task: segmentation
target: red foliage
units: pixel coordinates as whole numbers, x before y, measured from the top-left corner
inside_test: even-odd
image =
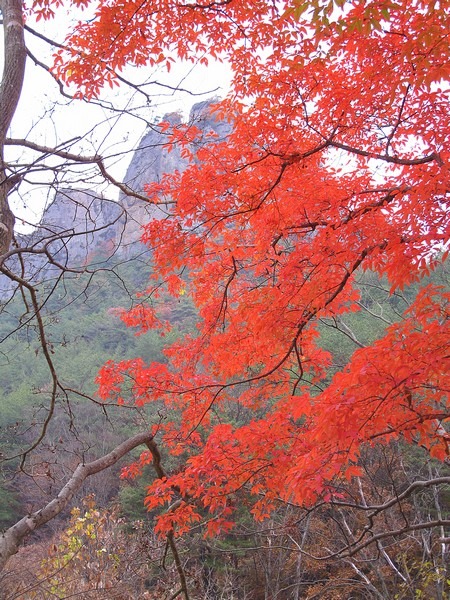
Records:
[[[307,504],[331,496],[336,479],[356,475],[360,445],[400,436],[427,447],[438,459],[448,454],[448,439],[441,425],[447,416],[449,295],[436,288],[424,290],[398,324],[388,328],[380,341],[355,353],[349,365],[318,395],[310,387],[325,376],[331,358],[319,346],[317,320],[357,310],[353,276],[358,269],[370,269],[388,278],[393,291],[421,279],[440,261],[439,254],[449,242],[449,208],[449,1],[352,2],[229,0],[202,3],[100,0],[92,23],[80,23],[56,61],[56,73],[91,98],[127,64],[169,64],[173,56],[192,61],[200,56],[229,61],[234,73],[232,92],[214,108],[218,118],[231,120],[234,129],[228,140],[198,149],[195,161],[186,171],[165,176],[160,184],[148,187],[151,202],[170,197],[174,202],[170,219],[148,223],[143,240],[154,248],[155,278],[167,282],[167,292],[177,297],[186,290],[199,310],[198,332],[167,348],[168,365],[144,365],[140,360],[106,366],[99,377],[101,398],[116,398],[126,372],[132,381],[130,393],[137,403],[160,401],[177,417],[160,429],[171,452],[187,454],[185,470],[149,487],[148,506],[171,500],[176,490],[219,516],[228,506],[226,497],[246,485],[255,496],[254,516],[263,518],[279,498]],[[223,414],[232,405],[249,411],[255,418],[243,426],[222,424]],[[194,522],[200,517],[188,502],[179,511],[166,514],[161,532],[171,523]],[[182,144],[189,154],[197,131],[184,128],[174,132],[171,144]],[[128,323],[151,327],[157,322],[152,309],[129,314]],[[180,279],[182,271],[190,273],[187,284]],[[38,11],[47,4],[35,2]]]

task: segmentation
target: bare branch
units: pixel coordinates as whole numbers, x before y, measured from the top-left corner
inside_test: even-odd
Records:
[[[115,464],[124,456],[139,445],[152,442],[153,437],[150,432],[143,432],[128,439],[106,455],[89,463],[80,463],[68,481],[61,490],[58,495],[42,508],[24,517],[14,525],[0,535],[0,570],[2,570],[11,556],[16,553],[22,541],[35,530],[56,517],[67,505],[87,478],[108,468]]]
[[[105,166],[103,157],[98,155],[89,156],[85,156],[59,149],[45,146],[23,139],[7,139],[4,145],[19,146],[25,147],[45,155],[57,156],[66,160],[81,164],[95,164],[104,178],[121,191],[127,195],[144,201],[149,202],[148,196],[135,191],[125,184],[121,183],[112,176],[107,170]]]

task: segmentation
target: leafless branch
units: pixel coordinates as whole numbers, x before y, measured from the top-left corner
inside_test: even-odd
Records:
[[[2,570],[11,556],[16,553],[23,540],[34,531],[53,519],[64,509],[87,478],[108,468],[115,464],[124,456],[139,445],[152,442],[152,436],[150,432],[143,432],[128,439],[103,457],[88,463],[80,463],[57,496],[40,509],[31,513],[23,518],[0,535],[0,570]]]

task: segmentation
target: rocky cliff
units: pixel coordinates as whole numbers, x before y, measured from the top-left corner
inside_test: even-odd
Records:
[[[144,185],[151,182],[157,182],[164,173],[169,173],[177,170],[182,171],[187,165],[186,160],[181,157],[180,148],[175,148],[169,153],[163,146],[167,144],[170,131],[163,133],[157,128],[150,128],[141,139],[128,168],[124,182],[134,190],[144,193]],[[119,202],[126,212],[127,220],[123,242],[126,248],[140,237],[141,226],[152,218],[164,218],[168,213],[160,208],[121,194]],[[212,131],[216,134],[218,140],[224,139],[230,132],[230,127],[229,123],[217,120],[210,112],[210,108],[213,101],[209,100],[194,105],[190,113],[189,123],[199,128],[203,133],[195,143],[201,145],[206,135]],[[163,120],[170,123],[173,129],[182,124],[182,119],[178,113],[171,113],[164,116]]]

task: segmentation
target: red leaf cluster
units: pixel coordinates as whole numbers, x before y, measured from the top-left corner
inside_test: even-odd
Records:
[[[228,139],[195,149],[196,130],[174,129],[170,145],[180,145],[195,159],[187,170],[167,175],[147,188],[151,202],[174,202],[169,219],[148,223],[143,238],[154,250],[155,280],[176,298],[187,289],[198,311],[198,331],[167,348],[168,364],[146,366],[139,360],[105,366],[99,377],[101,398],[119,399],[126,376],[130,395],[137,404],[159,402],[171,416],[160,430],[171,452],[186,454],[185,469],[164,481],[158,480],[149,490],[148,507],[171,501],[176,491],[218,515],[228,512],[228,497],[245,486],[255,497],[254,516],[264,519],[278,498],[308,504],[333,493],[333,481],[359,473],[356,465],[361,445],[399,436],[428,448],[435,458],[448,454],[448,437],[442,425],[448,416],[449,367],[448,294],[439,288],[425,288],[408,311],[373,345],[356,351],[347,367],[318,393],[316,385],[326,377],[331,355],[321,349],[317,321],[357,310],[358,293],[352,284],[356,271],[370,269],[389,280],[393,291],[420,280],[440,262],[449,240],[449,43],[450,3],[424,1],[327,3],[309,2],[226,1],[206,3],[99,0],[93,22],[80,23],[56,61],[56,73],[91,98],[125,66],[169,64],[174,55],[185,61],[227,59],[235,73],[231,93],[214,108],[217,118],[230,120],[234,128]],[[200,516],[189,502],[165,517],[160,530],[196,522]],[[152,310],[138,308],[127,317],[129,324],[150,328],[158,322]],[[247,414],[246,423],[223,424],[226,414]],[[209,526],[211,531],[227,528],[227,520]]]

